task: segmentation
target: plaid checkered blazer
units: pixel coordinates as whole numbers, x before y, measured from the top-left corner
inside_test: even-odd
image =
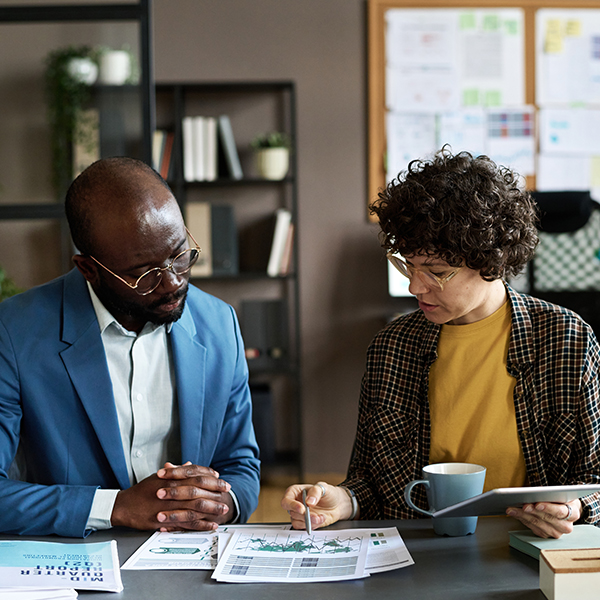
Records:
[[[514,392],[517,426],[526,465],[528,485],[600,484],[600,457],[599,346],[592,329],[572,311],[516,292],[507,286],[512,315],[511,337],[507,359],[507,370],[516,380]],[[420,310],[394,320],[378,333],[368,349],[366,371],[362,381],[357,433],[347,478],[343,484],[355,492],[360,508],[360,519],[399,519],[420,517],[404,501],[403,490],[411,480],[422,478],[421,469],[429,463],[430,441],[430,415],[428,401],[428,384],[430,367],[437,358],[436,352],[440,326],[429,322]],[[600,521],[600,493],[582,498],[583,512],[581,522],[594,523]],[[416,486],[412,498],[419,507],[427,508],[424,486]],[[483,431],[482,435],[493,437],[493,431]]]

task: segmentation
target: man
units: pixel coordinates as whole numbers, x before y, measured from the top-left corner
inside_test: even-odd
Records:
[[[259,484],[258,450],[251,422],[251,403],[243,344],[235,314],[229,306],[188,284],[189,270],[201,251],[184,225],[180,209],[167,184],[145,164],[129,158],[109,158],[92,164],[73,182],[66,196],[66,211],[74,244],[81,253],[74,257],[76,268],[66,275],[0,304],[0,532],[84,536],[92,530],[114,526],[168,530],[210,530],[233,519],[245,521],[256,507]],[[25,466],[24,481],[10,479],[7,472],[19,448]]]
[[[520,189],[518,175],[483,156],[475,158],[464,152],[454,156],[445,147],[430,160],[410,162],[408,170],[389,183],[372,206],[382,230],[382,242],[393,265],[410,280],[409,291],[417,297],[419,310],[392,321],[375,337],[367,353],[367,365],[362,383],[356,440],[346,480],[341,486],[300,484],[289,487],[282,501],[296,528],[303,528],[304,507],[300,500],[305,487],[313,526],[321,527],[343,519],[414,518],[420,516],[407,505],[402,493],[411,480],[421,479],[421,469],[429,463],[468,462],[486,466],[486,488],[600,483],[599,396],[600,352],[593,330],[573,312],[510,289],[504,278],[518,274],[534,253],[537,242],[537,212],[529,193]],[[574,523],[600,523],[600,493],[565,503],[540,503],[506,510],[540,537],[557,537],[572,531]],[[424,489],[419,489],[418,506],[427,508]]]

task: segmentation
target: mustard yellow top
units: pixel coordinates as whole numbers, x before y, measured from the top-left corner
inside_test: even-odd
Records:
[[[438,346],[438,357],[431,369],[429,379],[429,400],[431,415],[431,439],[430,462],[466,462],[479,464],[487,468],[484,491],[500,487],[524,486],[526,479],[526,470],[523,454],[517,432],[513,393],[516,380],[507,373],[506,366],[511,324],[510,303],[506,303],[488,318],[470,324],[442,326]]]

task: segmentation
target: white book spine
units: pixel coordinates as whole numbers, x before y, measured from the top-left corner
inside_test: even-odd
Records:
[[[272,245],[267,268],[267,274],[272,277],[276,277],[280,274],[281,262],[286,243],[288,232],[291,222],[291,211],[281,208],[276,211],[276,218]]]
[[[213,117],[205,117],[205,125],[204,132],[205,136],[204,151],[205,168],[204,169],[205,179],[209,181],[214,181],[217,177],[217,120]]]
[[[183,160],[184,178],[186,182],[194,181],[195,177],[194,166],[194,130],[193,117],[188,116],[183,118],[182,125],[183,155]]]
[[[195,116],[193,119],[193,146],[194,168],[194,180],[198,181],[202,181],[206,179],[205,172],[204,145],[205,133],[205,119],[201,116]]]
[[[164,148],[165,136],[165,132],[162,130],[156,130],[153,132],[152,151],[152,155],[153,167],[158,173],[160,170],[162,159],[162,155]]]

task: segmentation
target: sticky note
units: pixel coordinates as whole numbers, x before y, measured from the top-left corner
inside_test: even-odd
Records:
[[[480,91],[476,88],[471,88],[463,90],[463,103],[462,101],[463,106],[476,106],[481,104],[480,95]]]
[[[476,25],[476,20],[474,12],[466,12],[460,14],[459,22],[459,26],[461,30],[475,29]]]
[[[581,21],[572,19],[567,21],[565,31],[565,36],[577,37],[581,37]]]
[[[485,92],[484,105],[488,107],[493,106],[500,106],[502,103],[502,94],[500,90],[488,90]]]
[[[549,19],[546,23],[546,27],[544,43],[544,51],[549,54],[555,54],[563,52],[563,40],[561,22],[559,19]]]

